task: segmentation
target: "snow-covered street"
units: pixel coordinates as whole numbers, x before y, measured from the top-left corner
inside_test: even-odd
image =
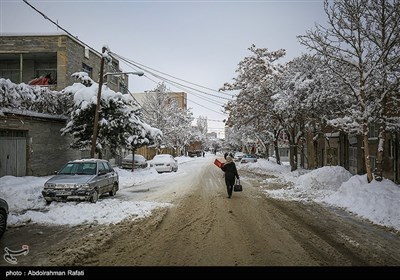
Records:
[[[0,179],[0,197],[6,199],[10,206],[9,227],[32,223],[55,225],[75,225],[95,223],[105,224],[118,222],[129,217],[144,217],[149,215],[151,211],[159,207],[170,207],[171,200],[165,193],[174,192],[178,195],[184,192],[185,186],[192,183],[194,173],[204,164],[212,164],[215,155],[207,154],[205,158],[178,157],[179,169],[177,173],[168,173],[158,174],[152,166],[145,169],[137,169],[133,173],[129,170],[116,168],[120,177],[120,189],[115,197],[104,196],[95,204],[87,202],[82,203],[76,202],[54,202],[47,207],[41,193],[44,182],[51,177],[21,177],[5,176]],[[276,199],[291,200],[306,202],[315,202],[340,207],[374,223],[400,230],[400,209],[396,206],[400,198],[400,187],[389,180],[367,184],[365,176],[353,176],[343,168],[338,166],[326,167],[315,170],[301,170],[291,173],[288,165],[278,165],[271,161],[259,159],[258,163],[238,164],[238,169],[251,171],[260,174],[272,174],[276,178],[265,178],[260,187],[266,195]],[[284,183],[287,187],[279,189],[269,189],[265,187],[277,182]]]
[[[9,201],[11,210],[8,229],[1,240],[1,245],[12,247],[28,244],[30,248],[30,255],[19,258],[19,265],[228,265],[233,263],[242,265],[398,265],[400,248],[398,227],[400,214],[393,203],[400,198],[399,186],[386,181],[367,185],[363,176],[352,176],[341,167],[326,167],[312,171],[302,170],[291,172],[288,165],[276,165],[273,160],[259,159],[257,163],[237,164],[244,191],[233,195],[232,199],[227,199],[222,173],[213,163],[215,156],[207,153],[204,158],[178,157],[179,167],[177,172],[158,174],[152,167],[133,171],[117,169],[120,176],[120,189],[114,197],[104,196],[97,203],[81,202],[54,202],[47,207],[40,193],[44,181],[49,178],[24,177],[20,178],[6,176],[1,178],[1,195]],[[239,240],[233,248],[230,240]],[[109,243],[117,237],[118,243]],[[280,254],[273,253],[271,247]]]

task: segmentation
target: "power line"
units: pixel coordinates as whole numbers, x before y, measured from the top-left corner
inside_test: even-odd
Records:
[[[112,54],[114,55],[118,57],[118,58],[126,63],[135,70],[137,70],[136,68],[140,69],[140,70],[149,72],[151,75],[167,83],[179,88],[178,84],[179,85],[180,85],[184,88],[185,92],[189,90],[185,89],[187,86],[181,84],[162,77],[163,76],[157,75],[159,74],[152,73],[145,69],[132,63],[127,59],[118,55],[119,54],[113,53]],[[226,116],[226,114],[216,111],[198,103],[188,98],[187,99],[187,100],[201,107],[216,113]],[[213,103],[217,105],[221,105],[222,104],[218,104],[213,101],[207,100],[203,97],[197,96],[197,97],[209,102]],[[158,84],[158,83],[146,75],[143,75],[147,78],[156,84]],[[189,91],[191,93],[195,95],[194,93]],[[199,90],[193,89],[197,91]]]
[[[222,113],[206,107],[196,102],[189,99],[187,100],[199,106],[214,112],[222,115],[226,116],[226,114]]]
[[[42,12],[40,11],[25,0],[22,1],[25,3],[37,12],[44,17],[44,19],[48,20],[49,21],[65,32],[65,33],[74,38],[74,39],[90,49],[94,52],[99,54],[100,56],[100,53],[93,48],[82,41],[76,36],[75,36],[65,29],[58,24],[58,23],[51,19]]]
[[[149,69],[158,73],[160,73],[167,76],[184,82],[201,88],[220,93],[227,95],[231,97],[233,97],[235,96],[224,92],[215,90],[192,82],[173,76],[161,71],[155,69],[148,66],[142,64],[131,59],[130,61],[133,63]],[[122,56],[119,57],[123,58]],[[126,57],[125,59],[127,59]]]
[[[228,100],[233,100],[230,98],[228,98],[212,94],[205,92],[189,86],[176,82],[161,76],[155,73],[135,64],[132,60],[125,58],[115,53],[111,53],[113,54],[119,58],[119,59],[124,61],[128,64],[130,64],[142,70],[143,71],[147,72],[153,76],[160,79],[165,81],[169,81],[171,83],[177,84],[186,88],[208,95],[218,98]]]
[[[218,96],[208,93],[199,90],[173,81],[163,77],[143,68],[145,67],[157,72],[184,82],[200,87],[210,90],[215,91],[215,90],[207,88],[203,86],[193,83],[187,81],[167,74],[149,67],[143,65],[123,57],[114,53],[108,52],[115,55],[127,63],[135,66],[140,69],[149,73],[153,76],[160,79],[160,80],[167,81],[176,85],[179,85],[199,92],[204,94],[223,99],[232,100],[224,97]],[[24,4],[25,3],[41,15],[47,20],[49,21],[65,32],[67,34],[76,40],[96,53],[100,53],[79,39],[71,33],[58,24],[58,23],[51,19],[46,15],[30,4],[27,0],[23,0]],[[188,99],[191,102],[199,106],[219,114],[224,115],[223,113],[213,110],[202,105],[198,103]],[[232,95],[223,92],[219,92],[230,96],[233,97]],[[142,67],[135,65],[136,64],[142,65]],[[147,78],[151,80],[148,76]],[[133,97],[131,93],[129,94]]]

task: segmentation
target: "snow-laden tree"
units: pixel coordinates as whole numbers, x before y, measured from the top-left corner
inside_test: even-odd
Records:
[[[179,155],[183,155],[185,149],[190,143],[191,138],[192,134],[192,127],[191,125],[194,118],[192,112],[189,110],[185,110],[181,108],[178,108],[177,113],[171,117],[175,125],[171,131],[170,136],[170,141],[174,147],[176,147]]]
[[[395,109],[389,105],[395,105],[399,103],[392,103],[398,94],[398,75],[400,31],[399,1],[369,0],[359,0],[343,1],[335,0],[333,1],[325,1],[324,7],[328,20],[326,26],[317,24],[314,30],[307,31],[305,35],[298,37],[300,42],[321,57],[334,75],[348,88],[342,92],[353,99],[351,108],[345,116],[330,120],[330,124],[349,133],[354,132],[362,135],[364,148],[365,166],[369,183],[373,179],[369,154],[369,144],[368,139],[369,125],[373,122],[378,121],[384,124],[390,117]]]
[[[227,132],[225,136],[225,145],[231,150],[241,151],[242,147],[244,143],[242,141],[242,135],[239,127],[237,126],[232,126],[230,127],[229,127]]]
[[[143,122],[138,116],[133,99],[130,95],[124,95],[119,92],[116,92],[103,85],[100,103],[99,126],[96,148],[101,159],[101,152],[104,148],[108,147],[112,153],[116,153],[117,149],[124,148],[129,148],[133,149],[153,142],[157,139],[162,136],[161,132],[157,129],[150,126]],[[62,134],[69,134],[73,136],[74,140],[70,147],[79,149],[90,148],[93,132],[93,125],[97,99],[98,84],[88,77],[87,73],[79,72],[72,75],[82,83],[76,83],[64,89],[63,94],[72,94],[74,103],[69,112],[69,120],[65,128],[62,129]]]
[[[27,85],[23,83],[19,84],[14,84],[8,79],[0,78],[0,108],[15,110],[26,110],[34,112],[55,115],[65,115],[72,104],[72,100],[71,96],[55,91],[50,91],[47,87],[33,86]]]
[[[375,81],[375,89],[372,91],[376,96],[375,122],[379,125],[378,147],[376,161],[375,180],[382,180],[383,156],[385,136],[385,132],[392,132],[400,130],[399,96],[400,68],[400,1],[396,1],[374,0],[369,2],[368,12],[366,18],[369,24],[366,34],[371,43],[371,47],[375,49],[373,60],[377,62],[377,70],[372,72]]]
[[[272,136],[274,144],[277,161],[280,165],[278,146],[278,138],[281,128],[279,117],[274,111],[274,102],[271,98],[276,93],[279,78],[283,70],[283,66],[277,61],[286,55],[285,50],[281,49],[276,51],[269,52],[267,48],[257,48],[254,44],[249,48],[251,55],[246,57],[238,63],[237,76],[232,83],[225,83],[221,90],[226,91],[239,91],[235,100],[230,101],[226,104],[225,109],[229,115],[227,125],[240,127],[255,126],[259,128],[258,135],[254,135],[255,140],[258,136],[264,144],[270,143],[270,137]],[[265,131],[273,131],[273,133],[268,133]]]
[[[203,135],[207,135],[208,129],[207,117],[199,116],[197,119],[196,124],[197,122],[197,127],[201,134],[202,133]]]
[[[273,97],[275,114],[279,116],[280,124],[284,129],[289,138],[290,152],[290,161],[292,170],[297,169],[297,160],[298,148],[303,148],[304,141],[300,141],[306,131],[313,133],[315,142],[322,133],[318,128],[326,124],[327,120],[335,116],[343,105],[343,100],[340,96],[338,91],[332,90],[329,86],[333,85],[334,80],[327,75],[327,70],[318,58],[305,54],[287,63],[283,72],[279,80],[278,92]],[[304,153],[301,160],[303,161]]]
[[[161,83],[152,91],[147,93],[143,101],[143,110],[144,120],[149,124],[160,129],[163,134],[163,138],[162,143],[158,143],[158,149],[162,145],[169,147],[180,148],[184,145],[186,145],[191,136],[190,135],[191,122],[193,121],[192,113],[188,110],[180,108],[176,100],[175,100],[169,96],[165,83]]]

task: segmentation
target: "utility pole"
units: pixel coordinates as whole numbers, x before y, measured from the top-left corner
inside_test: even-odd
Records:
[[[104,62],[105,58],[104,57],[104,53],[106,49],[104,46],[102,49],[102,55],[100,69],[99,88],[98,87],[97,101],[95,113],[95,115],[93,127],[93,134],[91,148],[91,158],[95,158],[96,143],[98,132],[98,126],[99,118],[100,106],[101,94],[103,82]]]

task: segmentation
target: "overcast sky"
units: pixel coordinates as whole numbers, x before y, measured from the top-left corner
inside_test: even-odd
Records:
[[[226,82],[231,82],[239,61],[249,54],[248,48],[253,44],[261,48],[267,48],[272,51],[282,48],[287,50],[286,62],[308,51],[297,42],[296,36],[304,34],[306,30],[313,28],[316,22],[322,24],[326,22],[322,1],[137,1],[129,0],[125,1],[111,0],[107,1],[75,0],[29,0],[31,4],[79,39],[100,52],[103,45],[108,45],[112,52],[162,72],[205,87],[217,90]],[[21,0],[0,0],[0,35],[11,33],[53,33],[60,32],[55,26]],[[221,112],[225,100],[188,89],[188,107],[193,108],[194,117],[207,116],[209,120],[217,120],[221,122],[209,121],[209,131],[222,132],[224,124],[220,121],[226,118]],[[138,92],[154,89],[157,84],[145,77],[131,76],[129,91]],[[124,71],[133,71],[130,66],[121,64]],[[172,91],[181,91],[183,89],[168,85]],[[210,94],[227,96],[196,87]],[[212,98],[213,103],[200,97]],[[145,74],[157,82],[161,80]]]

